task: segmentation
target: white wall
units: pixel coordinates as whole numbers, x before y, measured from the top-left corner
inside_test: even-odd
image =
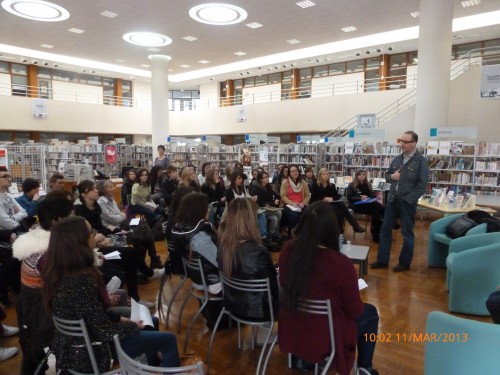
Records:
[[[200,85],[199,90],[200,88],[200,98],[203,103],[208,103],[208,107],[210,108],[214,108],[218,107],[219,103],[219,88],[218,83],[207,83],[209,84],[204,84]]]
[[[52,80],[53,99],[60,101],[77,101],[82,103],[103,104],[103,86],[95,86]]]
[[[311,80],[311,97],[321,97],[334,95],[340,95],[361,93],[365,90],[363,89],[364,81],[364,72],[356,73],[334,76],[315,78]]]
[[[281,84],[273,84],[271,85],[259,86],[255,87],[245,88],[243,90],[243,104],[249,104],[264,103],[272,101],[281,101]]]

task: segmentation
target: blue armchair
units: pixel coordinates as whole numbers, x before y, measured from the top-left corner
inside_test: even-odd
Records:
[[[432,222],[429,228],[428,251],[428,264],[432,267],[444,267],[446,264],[446,259],[448,255],[449,245],[454,240],[446,235],[446,227],[463,214],[452,214],[454,215],[446,216],[433,222]],[[481,224],[470,229],[466,234],[466,236],[485,233],[487,229],[487,224]]]
[[[500,283],[500,243],[497,243],[450,254],[447,259],[447,264],[449,275],[449,310],[453,312],[478,315],[489,315],[486,307],[485,302],[492,290],[495,290]]]
[[[458,375],[481,374],[494,374],[499,372],[498,354],[500,350],[500,325],[460,318],[444,313],[435,311],[428,314],[426,332],[429,336],[433,334],[441,340],[425,340],[425,375],[436,375],[451,374]],[[445,337],[448,342],[443,342]]]

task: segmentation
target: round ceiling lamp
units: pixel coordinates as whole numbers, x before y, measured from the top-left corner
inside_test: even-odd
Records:
[[[231,4],[221,3],[207,3],[205,4],[201,4],[190,9],[189,13],[190,17],[199,22],[212,25],[229,25],[238,23],[244,21],[247,17],[247,12],[242,8]]]
[[[156,33],[146,32],[131,32],[123,35],[123,39],[129,43],[141,46],[154,47],[159,47],[168,45],[172,43],[172,39],[164,35]]]
[[[54,22],[63,21],[71,17],[68,11],[60,6],[43,0],[3,0],[1,6],[8,12],[17,16],[28,19],[45,22]]]

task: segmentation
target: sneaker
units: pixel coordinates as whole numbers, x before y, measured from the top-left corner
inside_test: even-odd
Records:
[[[165,269],[163,268],[159,269],[154,269],[154,274],[149,278],[150,280],[161,279],[165,273]]]
[[[139,300],[139,302],[138,303],[145,306],[149,309],[154,309],[156,307],[155,303],[143,300]]]
[[[8,359],[12,357],[18,353],[18,349],[15,347],[5,348],[1,348],[0,346],[0,361],[3,361]]]
[[[1,338],[2,337],[8,337],[16,335],[19,331],[19,328],[10,326],[3,324],[3,327],[4,329],[2,333],[0,333]]]

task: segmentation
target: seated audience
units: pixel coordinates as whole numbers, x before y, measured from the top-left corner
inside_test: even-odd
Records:
[[[331,183],[328,169],[324,168],[321,168],[318,175],[318,180],[311,192],[311,203],[317,201],[323,201],[332,205],[337,213],[338,224],[339,224],[341,233],[343,233],[343,223],[346,218],[353,228],[354,232],[359,233],[365,232],[364,228],[360,226],[338,194],[335,184]]]
[[[165,201],[166,207],[170,207],[172,200],[174,194],[178,187],[179,183],[179,175],[177,171],[177,168],[173,166],[169,166],[166,171],[166,177],[162,179],[160,188],[161,188],[162,199]]]
[[[131,197],[133,184],[136,182],[136,170],[134,169],[129,169],[126,173],[126,177],[124,178],[123,183],[121,189],[121,193],[122,205],[124,208],[130,205],[130,201]]]
[[[290,176],[285,179],[284,177],[288,168],[284,167],[282,171],[283,180],[281,182],[280,193],[281,203],[284,207],[283,215],[287,225],[289,238],[291,238],[293,229],[299,221],[302,211],[309,203],[311,197],[308,186],[301,178],[298,166],[292,163],[289,168]]]
[[[220,219],[224,210],[226,197],[224,196],[225,192],[224,185],[220,178],[218,170],[214,168],[209,168],[205,174],[205,181],[202,185],[201,192],[207,195],[209,199],[209,220],[212,224],[217,226]]]
[[[125,223],[125,215],[120,210],[114,198],[115,184],[110,180],[101,180],[97,182],[97,188],[99,196],[97,202],[101,209],[101,220],[102,224],[113,232],[115,232],[117,228],[123,228]],[[157,254],[154,241],[141,241],[137,240],[137,245],[146,247],[150,258],[150,268],[164,268],[160,258]]]
[[[206,174],[211,167],[211,162],[204,162],[202,165],[201,172],[202,173],[198,175],[198,182],[202,187],[206,179]]]
[[[26,211],[29,218],[34,218],[37,212],[37,208],[40,198],[39,192],[40,184],[38,181],[32,178],[26,178],[22,183],[22,188],[23,194],[15,199],[22,208]]]
[[[38,214],[39,226],[18,238],[13,245],[13,256],[22,262],[21,271],[21,292],[17,299],[16,311],[18,323],[21,328],[19,335],[19,341],[23,355],[21,363],[21,374],[33,374],[38,365],[45,356],[44,348],[51,345],[54,329],[51,317],[47,315],[42,302],[42,289],[43,283],[41,273],[44,263],[50,237],[50,230],[53,224],[66,217],[70,216],[73,210],[73,204],[69,192],[58,190],[51,190],[38,205]]]
[[[21,207],[17,201],[7,192],[12,183],[11,177],[8,173],[8,170],[4,167],[0,167],[0,230],[5,231],[0,237],[3,241],[13,233],[19,234],[17,233],[27,232],[29,228],[22,224],[23,221],[28,215],[25,209]],[[9,232],[11,233],[4,233]]]
[[[151,188],[148,169],[140,168],[142,169],[137,170],[136,181],[133,186],[130,203],[130,209],[132,214],[136,214],[145,215],[151,226],[156,220],[161,220],[161,215],[164,214],[164,210],[158,207],[158,205],[151,200]]]
[[[52,228],[43,275],[43,288],[45,305],[49,312],[60,318],[73,320],[84,319],[92,342],[96,343],[94,350],[100,372],[109,370],[110,358],[109,345],[114,335],[118,333],[121,345],[126,353],[133,358],[146,353],[148,365],[170,367],[180,366],[175,335],[163,332],[141,331],[144,327],[141,321],[135,322],[106,311],[107,294],[105,285],[100,274],[94,266],[94,257],[92,249],[96,245],[90,225],[81,217],[69,217],[59,221]],[[56,331],[53,346],[57,360],[55,369],[64,371],[73,370],[90,374],[92,368],[87,352],[82,348],[83,340],[79,338],[69,338]],[[157,355],[161,352],[161,360]]]
[[[259,171],[256,177],[257,183],[250,185],[250,194],[257,197],[256,200],[257,205],[262,209],[267,221],[267,227],[270,238],[274,241],[280,241],[279,230],[279,226],[282,215],[282,210],[278,209],[280,201],[279,196],[276,195],[269,181],[269,174],[264,171]]]
[[[179,187],[181,186],[185,186],[193,188],[196,192],[200,192],[201,191],[201,187],[199,186],[197,176],[195,170],[191,167],[188,166],[183,168],[181,172],[180,177]]]
[[[363,367],[372,374],[378,374],[372,364],[376,341],[366,340],[365,335],[377,334],[379,317],[376,308],[372,305],[363,303],[360,298],[357,274],[349,258],[339,251],[339,232],[334,207],[324,202],[319,201],[310,205],[304,212],[295,230],[296,238],[285,244],[280,254],[279,265],[280,276],[279,281],[283,291],[280,306],[278,333],[281,352],[295,354],[295,365],[304,365],[304,361],[314,363],[323,363],[331,349],[327,318],[306,314],[296,310],[297,301],[305,299],[331,300],[335,343],[335,354],[332,366],[339,375],[349,375],[354,363],[357,343],[358,367]]]
[[[273,178],[273,186],[276,193],[276,194],[280,195],[281,193],[281,185],[284,180],[288,179],[289,175],[289,166],[287,165],[282,164],[282,166],[278,174],[274,177]]]
[[[356,204],[356,202],[367,200],[369,198],[375,198],[375,193],[372,189],[370,184],[367,179],[366,170],[360,170],[355,173],[353,181],[349,185],[347,189],[347,198],[350,204],[350,208],[356,213],[371,215],[371,228],[372,238],[374,242],[379,243],[380,231],[384,215],[384,207],[380,202],[376,201],[365,203],[360,203]]]
[[[160,201],[162,197],[161,190],[161,182],[164,177],[165,169],[163,169],[159,166],[153,166],[150,171],[151,199],[158,205],[164,208],[165,203]]]
[[[62,174],[58,173],[54,173],[49,179],[49,191],[61,191],[65,190],[64,185],[64,177]]]
[[[308,185],[310,191],[312,191],[313,188],[317,181],[316,177],[314,175],[314,171],[312,166],[308,166],[305,170],[304,175],[304,180]]]

